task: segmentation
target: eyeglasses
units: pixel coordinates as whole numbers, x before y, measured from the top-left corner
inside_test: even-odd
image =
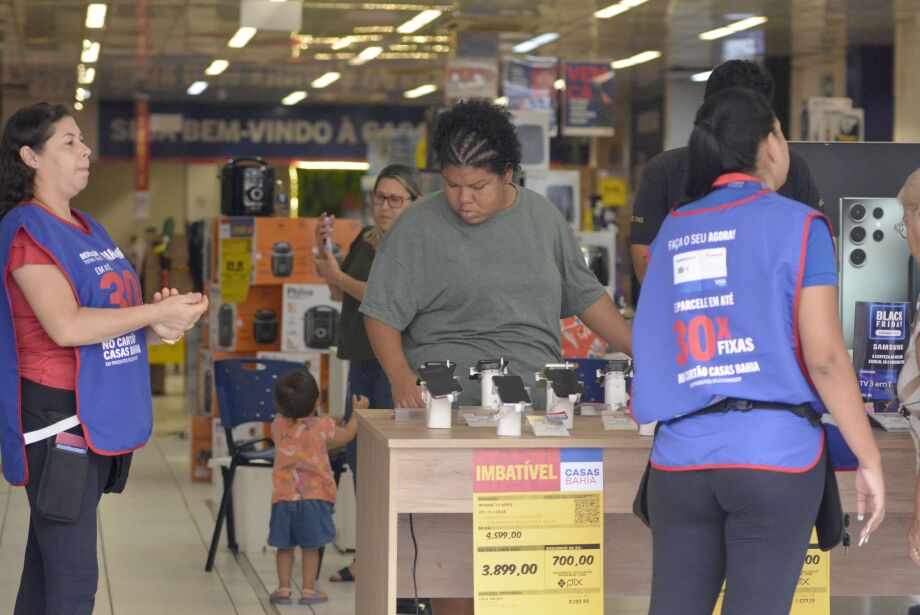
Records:
[[[920,208],[920,206],[916,208],[913,208],[911,212],[905,213],[903,219],[894,225],[894,229],[902,239],[907,239],[907,225],[915,219]]]
[[[411,201],[411,199],[396,195],[387,195],[376,191],[372,196],[373,204],[378,207],[381,207],[385,204],[389,204],[390,208],[396,210],[400,209],[406,205],[406,203]]]

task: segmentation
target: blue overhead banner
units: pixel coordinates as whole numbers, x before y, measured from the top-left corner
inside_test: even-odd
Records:
[[[204,159],[250,157],[317,160],[366,160],[368,143],[391,131],[411,132],[424,129],[424,107],[333,105],[301,105],[289,107],[249,105],[227,106],[152,103],[150,113],[150,151],[152,159]],[[134,153],[134,108],[131,102],[101,102],[99,106],[99,156],[103,158],[132,158]]]

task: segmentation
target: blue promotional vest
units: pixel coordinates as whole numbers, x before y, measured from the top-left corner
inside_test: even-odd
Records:
[[[805,372],[795,316],[803,278],[809,226],[816,220],[828,224],[824,216],[802,204],[779,196],[750,175],[732,174],[721,177],[707,196],[668,215],[651,248],[651,256],[634,323],[633,336],[635,375],[632,387],[632,410],[637,422],[663,421],[653,449],[652,464],[663,469],[691,469],[737,467],[796,472],[810,469],[820,459],[823,431],[789,412],[766,409],[700,415],[666,423],[729,397],[795,405],[809,403],[817,412],[825,411]]]
[[[8,268],[12,241],[20,227],[54,259],[69,281],[79,306],[114,309],[143,304],[138,278],[128,260],[103,228],[84,214],[74,213],[86,221],[89,232],[68,224],[39,205],[27,203],[14,207],[0,220],[0,268],[5,300],[0,301],[0,335],[4,341],[0,346],[0,443],[4,477],[14,486],[28,483],[25,447],[20,418],[21,410],[19,360],[6,280],[12,275]],[[141,329],[104,342],[78,347],[76,389],[77,414],[91,450],[104,455],[124,454],[140,447],[148,440],[152,429],[152,406],[145,332]]]

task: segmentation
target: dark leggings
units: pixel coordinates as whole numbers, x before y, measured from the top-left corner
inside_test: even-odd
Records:
[[[389,381],[379,362],[375,359],[359,361],[351,361],[349,367],[345,405],[343,420],[348,422],[353,412],[351,395],[360,395],[369,398],[370,409],[391,409],[394,405]],[[357,437],[346,445],[346,460],[352,472],[353,479],[356,487],[357,466]]]
[[[653,540],[653,573],[650,615],[711,615],[724,579],[727,586],[721,615],[788,615],[822,496],[825,477],[824,457],[816,467],[804,473],[794,474],[759,470],[729,469],[674,472],[650,470],[648,500]]]
[[[48,520],[33,512],[48,445],[47,441],[39,441],[26,447],[29,481],[26,487],[29,503],[32,510],[21,581],[14,611],[14,615],[92,615],[98,581],[96,511],[99,500],[109,478],[112,459],[89,452],[89,465],[80,517],[73,523],[68,524]],[[23,428],[26,432],[46,426],[49,422],[40,418],[43,412],[49,410],[65,415],[74,413],[74,392],[50,388],[23,381]]]

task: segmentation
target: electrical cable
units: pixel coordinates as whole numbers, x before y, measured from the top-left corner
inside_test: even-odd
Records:
[[[410,534],[412,539],[414,550],[412,570],[412,576],[414,592],[415,615],[420,615],[419,606],[419,597],[418,593],[416,572],[418,555],[418,546],[414,530],[413,514],[409,512],[409,518]]]

